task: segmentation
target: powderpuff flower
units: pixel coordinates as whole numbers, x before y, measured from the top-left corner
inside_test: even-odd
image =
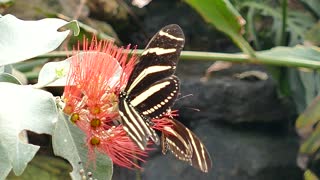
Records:
[[[171,118],[179,116],[178,115],[178,111],[176,110],[171,110],[164,114],[164,116],[160,118],[156,118],[152,119],[153,124],[152,128],[165,134],[171,134],[171,132],[166,129],[171,128],[174,126],[174,125],[171,119]]]
[[[80,52],[80,46],[78,43],[78,49],[73,51],[73,55],[70,59],[70,68],[62,100],[66,103],[63,112],[70,116],[70,120],[80,129],[86,134],[86,144],[89,150],[89,159],[95,160],[94,149],[109,156],[114,163],[128,168],[139,167],[136,160],[144,162],[143,158],[147,156],[146,152],[141,150],[127,135],[122,126],[118,122],[119,116],[117,104],[120,91],[126,84],[136,62],[136,55],[128,53],[130,46],[126,48],[119,48],[109,41],[98,41],[94,37],[90,43],[87,39],[83,40],[82,47],[82,52]]]

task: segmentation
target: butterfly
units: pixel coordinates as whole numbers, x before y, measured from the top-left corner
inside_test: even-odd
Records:
[[[145,148],[150,137],[156,144],[160,143],[159,138],[155,131],[151,127],[151,119],[160,117],[165,114],[172,105],[177,97],[179,90],[179,80],[174,74],[179,57],[185,41],[183,32],[178,25],[173,24],[164,27],[157,33],[152,38],[141,55],[139,61],[135,66],[130,76],[127,84],[124,90],[119,93],[119,112],[124,129],[131,138],[141,149],[145,149]]]
[[[179,80],[174,74],[185,40],[182,29],[177,25],[173,24],[164,27],[158,32],[152,38],[141,55],[139,61],[135,66],[129,78],[127,85],[119,94],[119,112],[122,124],[124,129],[129,136],[140,148],[144,150],[149,139],[157,144],[161,144],[159,138],[152,126],[153,124],[151,120],[154,118],[160,118],[170,110],[174,103],[178,95],[180,86]],[[193,166],[198,168],[205,173],[211,168],[211,161],[210,156],[202,142],[191,131],[178,121],[173,119],[167,118],[168,121],[171,121],[172,127],[166,127],[165,131],[170,133],[162,133],[161,143],[162,145],[162,151],[164,154],[169,150],[179,159],[188,162]]]

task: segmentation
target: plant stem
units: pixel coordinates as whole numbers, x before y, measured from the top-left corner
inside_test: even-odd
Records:
[[[255,52],[250,45],[243,37],[244,36],[235,35],[234,36],[230,36],[234,43],[237,44],[237,45],[244,53],[248,55],[254,60],[256,56],[255,53]]]
[[[208,52],[190,51],[182,51],[180,58],[182,60],[195,60],[214,61],[221,61],[240,62],[245,62],[250,60],[249,55],[243,54],[238,54],[220,53]]]
[[[286,57],[281,57],[269,56],[259,52],[258,50],[256,53],[256,57],[253,58],[246,54],[238,53],[233,54],[227,53],[204,52],[194,51],[182,51],[180,58],[182,60],[193,60],[216,61],[224,61],[240,63],[247,63],[262,64],[280,66],[297,67],[301,67],[313,69],[320,69],[320,61],[316,61],[312,60],[298,58]],[[50,53],[36,57],[37,59],[42,58],[51,58],[56,57],[64,58],[71,55],[72,53],[65,51],[55,51]],[[143,51],[143,50],[136,50],[135,52],[140,55]]]

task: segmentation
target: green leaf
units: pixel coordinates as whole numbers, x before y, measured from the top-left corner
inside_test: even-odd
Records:
[[[0,65],[4,65],[14,63],[35,57],[36,56],[49,52],[57,48],[68,35],[69,31],[62,32],[58,32],[57,29],[64,25],[65,25],[69,22],[59,19],[53,18],[44,19],[36,21],[25,21],[18,19],[12,15],[9,14],[4,16],[0,17]]]
[[[242,36],[243,32],[243,25],[245,24],[245,20],[242,17],[232,5],[228,0],[204,0],[200,1],[196,0],[186,0],[186,2],[194,8],[204,19],[206,21],[231,37],[232,40],[247,54],[254,56],[254,51],[248,43]]]
[[[286,28],[290,33],[290,40],[289,45],[292,46],[297,44],[303,41],[303,38],[306,31],[314,25],[315,21],[315,19],[307,13],[303,12],[293,11],[289,11],[289,8],[288,10],[288,14],[286,24],[287,22],[287,28]],[[275,34],[274,33],[274,37],[281,36],[281,31],[278,30],[281,29],[282,19],[283,18],[281,9],[272,7],[265,3],[261,2],[249,1],[247,1],[241,4],[241,8],[248,7],[251,9],[253,8],[260,11],[262,16],[269,16],[273,18],[273,24],[272,29]]]
[[[34,70],[34,68],[41,67],[47,62],[50,60],[48,58],[44,58],[42,59],[34,59],[22,62],[17,63],[12,65],[14,69],[15,69],[21,72],[29,72]]]
[[[303,83],[298,70],[296,69],[290,69],[292,68],[288,69],[287,81],[289,82],[289,86],[291,93],[292,96],[295,103],[296,108],[298,112],[299,113],[303,112],[305,109],[307,105],[306,96],[306,90]]]
[[[53,157],[41,155],[36,155],[30,163],[22,175],[18,176],[13,175],[11,172],[7,178],[7,180],[31,180],[35,179],[40,180],[44,180],[48,179],[53,180],[70,179],[70,177],[68,173],[67,174],[68,170],[71,170],[71,166],[65,161],[57,157]]]
[[[20,86],[21,82],[19,80],[10,74],[6,73],[0,73],[0,82],[7,82],[17,84],[19,84]]]
[[[320,96],[318,96],[318,97],[314,99],[312,103],[308,106],[304,112],[300,114],[296,122],[296,129],[300,136],[301,136],[304,138],[306,138],[310,136],[313,131],[313,128],[315,125],[320,119]]]
[[[6,7],[7,5],[7,7],[15,3],[14,2],[13,0],[0,0],[0,6]],[[1,18],[1,13],[0,16]]]
[[[302,2],[307,5],[308,5],[308,8],[312,10],[317,16],[318,17],[320,17],[320,1],[318,0],[299,0]]]
[[[297,131],[299,134],[304,140],[301,145],[300,148],[300,153],[305,154],[312,155],[318,151],[320,147],[320,126],[319,122],[320,118],[320,96],[316,97],[313,101],[307,108],[298,118],[296,122],[296,127]]]
[[[310,69],[304,68],[297,69],[288,69],[288,80],[290,84],[290,89],[297,107],[298,112],[302,112],[311,101],[317,96],[320,91],[320,76],[318,72]],[[299,65],[300,62],[308,62],[312,64],[316,65],[320,63],[320,52],[319,48],[310,46],[311,47],[301,46],[297,46],[292,48],[290,47],[277,47],[270,50],[264,51],[260,51],[257,55],[257,59],[265,59],[263,60],[272,59],[279,59],[286,60],[288,64],[281,64],[289,66],[293,64]]]
[[[12,74],[13,70],[12,65],[6,65],[4,66],[0,66],[0,73],[7,73]]]
[[[0,138],[1,148],[0,152],[4,152],[8,155],[7,161],[0,161],[7,167],[12,167],[15,174],[20,175],[26,167],[29,161],[33,158],[39,147],[31,144],[27,144],[27,137],[23,134],[24,130],[29,130],[39,134],[44,133],[52,135],[54,124],[57,120],[57,111],[53,95],[45,91],[31,88],[31,86],[23,86],[10,83],[0,82],[0,99],[2,104],[0,111]]]
[[[313,132],[312,132],[311,136],[306,139],[302,144],[300,147],[299,152],[303,154],[313,155],[319,149],[320,145],[320,130],[319,125],[316,130]]]
[[[80,32],[80,28],[78,22],[79,21],[73,20],[71,21],[65,25],[59,28],[58,31],[65,31],[69,29],[73,31],[74,36],[78,36]]]
[[[319,46],[320,46],[320,35],[319,37],[320,31],[320,20],[318,23],[314,24],[314,25],[311,29],[306,32],[304,37],[305,41],[306,41],[312,44],[312,45]]]
[[[70,123],[64,115],[60,115],[53,134],[53,148],[55,154],[64,158],[68,160],[72,166],[73,170],[71,174],[72,179],[81,179],[80,171],[85,169],[85,175],[90,171],[93,175],[93,179],[99,179],[103,180],[107,179],[108,180],[112,178],[113,167],[112,162],[107,156],[100,153],[96,151],[96,162],[92,162],[88,161],[88,149],[87,149],[85,136],[81,130],[74,125]],[[91,167],[95,164],[92,163],[95,163],[96,167]],[[88,167],[87,165],[91,165]]]
[[[319,179],[316,174],[309,169],[307,169],[304,173],[304,180],[319,180]]]
[[[258,53],[259,57],[263,57],[261,58],[268,57],[282,59],[290,59],[296,63],[299,63],[299,61],[314,61],[316,65],[317,64],[319,63],[316,61],[320,61],[320,50],[318,47],[312,46],[308,46],[310,47],[305,46],[297,45],[299,46],[291,47],[276,47],[269,50],[261,51]],[[282,64],[285,66],[288,64]]]

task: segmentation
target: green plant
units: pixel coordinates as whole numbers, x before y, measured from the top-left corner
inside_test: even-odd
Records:
[[[76,21],[69,22],[59,19],[45,19],[37,21],[22,21],[11,15],[0,16],[0,45],[1,49],[0,66],[0,97],[1,101],[0,120],[0,152],[1,156],[0,167],[0,179],[5,179],[8,174],[11,170],[17,175],[21,175],[40,147],[29,143],[25,130],[52,135],[53,148],[56,154],[61,156],[68,160],[73,167],[73,173],[70,175],[75,179],[80,179],[82,175],[78,173],[80,169],[85,169],[87,161],[87,150],[83,145],[83,141],[84,135],[80,130],[72,126],[57,107],[57,102],[51,93],[40,89],[45,86],[59,83],[57,80],[62,78],[67,72],[68,63],[64,62],[46,64],[40,74],[38,84],[32,85],[23,85],[12,73],[14,70],[11,65],[51,51],[57,48],[60,44],[69,34],[69,30],[58,32],[57,29],[62,28],[73,29],[75,34],[79,34],[79,28]],[[112,164],[109,158],[98,153],[97,170],[93,167],[89,167],[89,171],[95,173],[95,177],[106,178],[110,179],[112,174]],[[39,64],[36,60],[32,65]],[[41,63],[45,63],[42,59]],[[63,79],[59,84],[63,83]]]
[[[27,129],[39,133],[46,133],[53,136],[53,147],[56,153],[67,159],[73,166],[72,178],[78,179],[80,170],[87,164],[87,150],[83,145],[83,133],[69,123],[57,107],[57,103],[51,93],[38,89],[42,87],[47,86],[54,82],[61,86],[65,85],[65,81],[55,81],[64,77],[67,73],[68,60],[55,63],[46,63],[50,57],[66,57],[69,53],[60,51],[44,54],[55,49],[66,37],[67,32],[58,32],[54,30],[68,23],[58,19],[52,28],[40,24],[29,26],[29,29],[43,31],[55,40],[50,44],[46,38],[38,38],[37,34],[29,35],[32,39],[8,39],[0,38],[0,46],[8,49],[0,48],[1,55],[0,60],[0,95],[6,107],[0,110],[1,117],[0,122],[0,148],[1,159],[0,166],[5,168],[0,169],[1,178],[5,177],[11,169],[18,175],[22,173],[27,164],[33,157],[39,147],[25,143],[21,143],[21,139],[26,142],[26,137],[20,134],[21,130]],[[320,69],[320,49],[314,46],[276,47],[262,51],[255,51],[246,39],[244,33],[244,20],[230,2],[226,0],[205,0],[200,2],[195,0],[185,0],[203,16],[206,21],[228,35],[243,52],[235,54],[208,52],[200,52],[186,51],[182,52],[181,59],[212,60],[218,60],[245,63],[256,63],[284,67],[304,68],[304,71],[292,71],[299,74],[293,80],[289,78],[292,90],[298,89],[298,94],[292,93],[293,97],[304,101],[298,109],[303,110],[308,103],[312,100],[319,88],[318,82],[319,78],[315,70]],[[302,32],[308,32],[314,28],[315,20],[320,16],[314,6],[310,6],[310,1],[302,1],[312,8],[312,13],[307,16],[295,13],[289,18],[287,10],[287,1],[281,1],[282,8],[272,9],[265,4],[259,4],[252,2],[242,1],[239,8],[249,8],[247,21],[250,29],[255,30],[254,21],[257,12],[263,12],[272,17],[275,21],[270,31],[262,31],[266,34],[276,34],[276,38],[272,43],[272,47],[276,45],[286,45],[286,41],[292,45],[303,40]],[[39,64],[44,65],[40,74],[26,74],[31,78],[39,78],[38,84],[31,86],[21,85],[20,81],[13,75],[12,63],[16,69],[29,69]],[[112,164],[109,158],[98,153],[98,157],[102,161],[97,161],[96,165],[99,169],[92,170],[96,177],[106,178],[110,179],[112,175]],[[13,17],[9,15],[0,17],[0,37],[5,33],[27,33],[18,28],[14,30],[3,28],[16,23]],[[304,124],[309,128],[317,125],[317,115],[311,114],[312,120],[305,118],[297,121],[298,132]],[[252,30],[253,38],[256,49],[266,49],[260,38],[265,34],[258,35]],[[311,153],[315,153],[314,149],[318,149],[318,131],[309,131],[316,141],[312,141],[308,147],[313,147]],[[14,64],[30,58],[34,59],[27,63]],[[19,153],[14,156],[8,152],[12,151]],[[10,128],[15,127],[16,123],[20,125],[18,129]],[[301,27],[296,23],[303,23]],[[34,111],[43,113],[29,113]],[[143,53],[139,49],[138,54]],[[20,112],[20,108],[26,110]],[[26,157],[20,159],[15,157]],[[305,72],[306,69],[312,72]],[[284,74],[279,73],[279,77]],[[15,52],[19,49],[19,53]]]
[[[255,53],[254,63],[268,64],[266,63],[270,58],[275,65],[283,66],[280,68],[269,67],[274,78],[278,81],[278,85],[282,94],[292,97],[295,101],[298,112],[303,112],[296,122],[297,130],[305,140],[300,149],[300,154],[307,154],[310,156],[319,157],[318,151],[320,146],[319,125],[319,98],[315,98],[318,94],[320,90],[319,82],[320,78],[316,64],[320,61],[319,48],[315,46],[297,45],[297,44],[313,42],[315,45],[319,44],[314,37],[319,37],[319,26],[317,22],[319,19],[319,5],[320,1],[300,1],[305,4],[296,10],[290,9],[287,0],[275,1],[252,1],[248,0],[238,1],[234,1],[235,5],[244,13],[247,21],[247,28],[246,36],[253,41],[255,48],[259,50],[264,49],[273,48],[269,50],[251,52],[251,49],[242,43],[237,43],[237,40],[231,32],[238,32],[237,38],[243,40],[239,30],[244,24],[236,20],[243,19],[238,13],[234,13],[234,8],[230,7],[229,1],[211,1],[207,0],[200,2],[193,0],[186,0],[186,2],[196,9],[208,23],[214,26],[232,38],[244,53],[251,57]],[[295,64],[301,62],[305,60],[316,63],[307,68],[300,68],[295,69],[283,67],[288,67],[291,63]],[[290,63],[281,61],[288,58],[291,59]],[[296,46],[296,47],[273,47],[276,46]],[[233,24],[237,22],[238,26]],[[220,58],[222,61],[226,59]],[[308,169],[307,174],[310,174]],[[313,38],[310,42],[311,36]]]

